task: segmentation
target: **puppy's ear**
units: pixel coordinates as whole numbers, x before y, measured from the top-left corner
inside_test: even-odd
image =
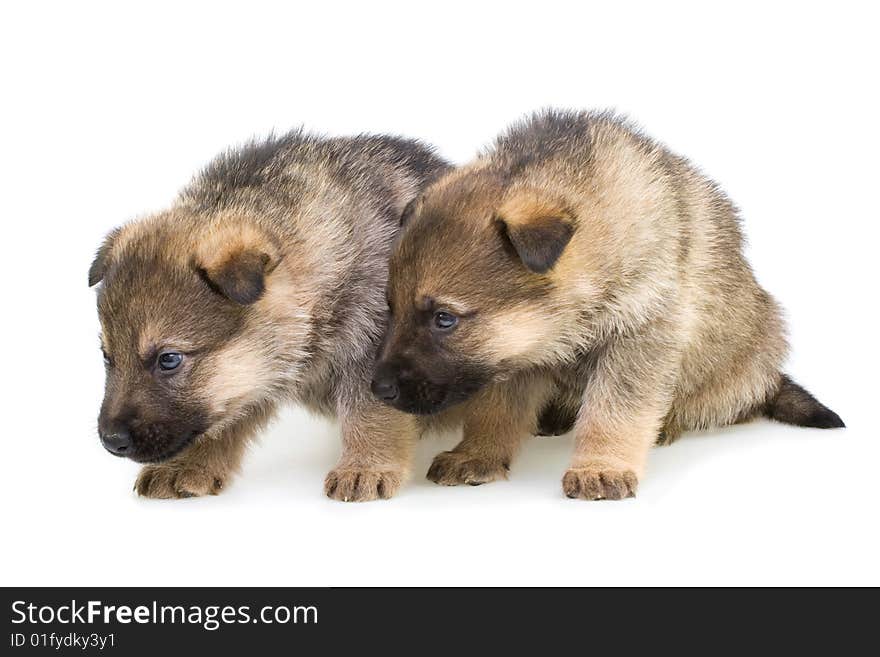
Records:
[[[534,194],[520,192],[503,203],[496,214],[496,220],[500,227],[503,239],[508,240],[521,261],[532,272],[542,274],[551,270],[563,253],[575,230],[574,217],[562,204],[544,199]]]
[[[254,304],[263,294],[266,287],[266,277],[274,270],[280,259],[280,252],[276,241],[251,226],[228,226],[214,231],[200,242],[199,251],[196,256],[196,267],[203,278],[214,291],[241,305]]]
[[[410,201],[404,208],[401,214],[399,225],[402,229],[417,211],[422,202],[420,196],[417,196]]]
[[[88,272],[88,280],[89,288],[100,282],[104,277],[109,264],[111,252],[122,229],[117,228],[109,233],[102,244],[99,248]]]

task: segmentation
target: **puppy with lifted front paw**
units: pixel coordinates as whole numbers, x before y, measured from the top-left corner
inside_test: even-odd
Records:
[[[107,451],[145,464],[134,486],[140,495],[157,498],[187,497],[220,493],[240,465],[248,441],[271,418],[278,404],[294,400],[317,412],[340,418],[344,448],[337,467],[326,477],[325,491],[333,499],[357,501],[392,497],[405,478],[417,431],[414,418],[377,402],[368,392],[372,366],[386,317],[384,298],[389,251],[403,206],[448,166],[419,142],[380,136],[329,140],[294,132],[221,155],[183,191],[171,208],[113,231],[101,246],[89,272],[89,285],[99,285],[97,298],[107,384],[99,418],[99,435]]]
[[[476,484],[503,478],[523,439],[534,433],[557,434],[573,428],[577,447],[561,485],[568,498],[619,499],[634,495],[652,444],[672,442],[682,431],[729,424],[762,415],[794,425],[825,428],[844,426],[840,418],[780,371],[787,351],[782,318],[775,300],[758,285],[744,256],[736,210],[721,190],[686,161],[610,114],[546,111],[511,128],[479,159],[438,179],[403,211],[403,228],[391,260],[388,294],[392,317],[373,383],[374,393],[393,408],[442,420],[455,413],[464,423],[463,441],[452,451],[437,456],[427,476],[440,484]]]

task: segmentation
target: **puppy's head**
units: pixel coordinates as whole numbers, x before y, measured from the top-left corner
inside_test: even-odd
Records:
[[[110,452],[139,462],[160,461],[175,455],[203,434],[232,420],[250,404],[259,403],[259,393],[273,383],[272,358],[269,348],[278,329],[272,321],[268,293],[281,254],[272,237],[234,220],[218,222],[207,229],[171,212],[128,225],[111,233],[99,250],[89,272],[89,285],[100,285],[97,295],[102,347],[106,368],[106,388],[98,422],[101,441]]]
[[[522,365],[545,362],[554,358],[564,330],[564,310],[553,271],[560,266],[575,229],[574,217],[563,203],[528,190],[508,188],[502,180],[489,174],[456,172],[432,186],[404,211],[402,231],[390,263],[388,298],[391,317],[384,345],[381,349],[372,386],[374,395],[400,410],[420,414],[433,413],[464,400],[492,380],[501,378]]]

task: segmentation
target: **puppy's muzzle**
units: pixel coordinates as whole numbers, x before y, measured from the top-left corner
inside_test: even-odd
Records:
[[[448,396],[446,386],[432,381],[423,373],[414,369],[410,363],[390,362],[379,362],[371,384],[371,390],[375,397],[384,403],[406,413],[421,415],[436,413],[444,408]]]

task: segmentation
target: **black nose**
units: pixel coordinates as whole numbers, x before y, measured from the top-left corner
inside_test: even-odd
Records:
[[[102,434],[101,439],[103,446],[110,452],[116,455],[121,456],[128,452],[132,445],[130,433],[124,429],[119,429],[111,433]]]
[[[378,376],[371,382],[371,389],[374,395],[383,401],[390,402],[396,400],[399,394],[398,384],[394,378],[387,376]]]

